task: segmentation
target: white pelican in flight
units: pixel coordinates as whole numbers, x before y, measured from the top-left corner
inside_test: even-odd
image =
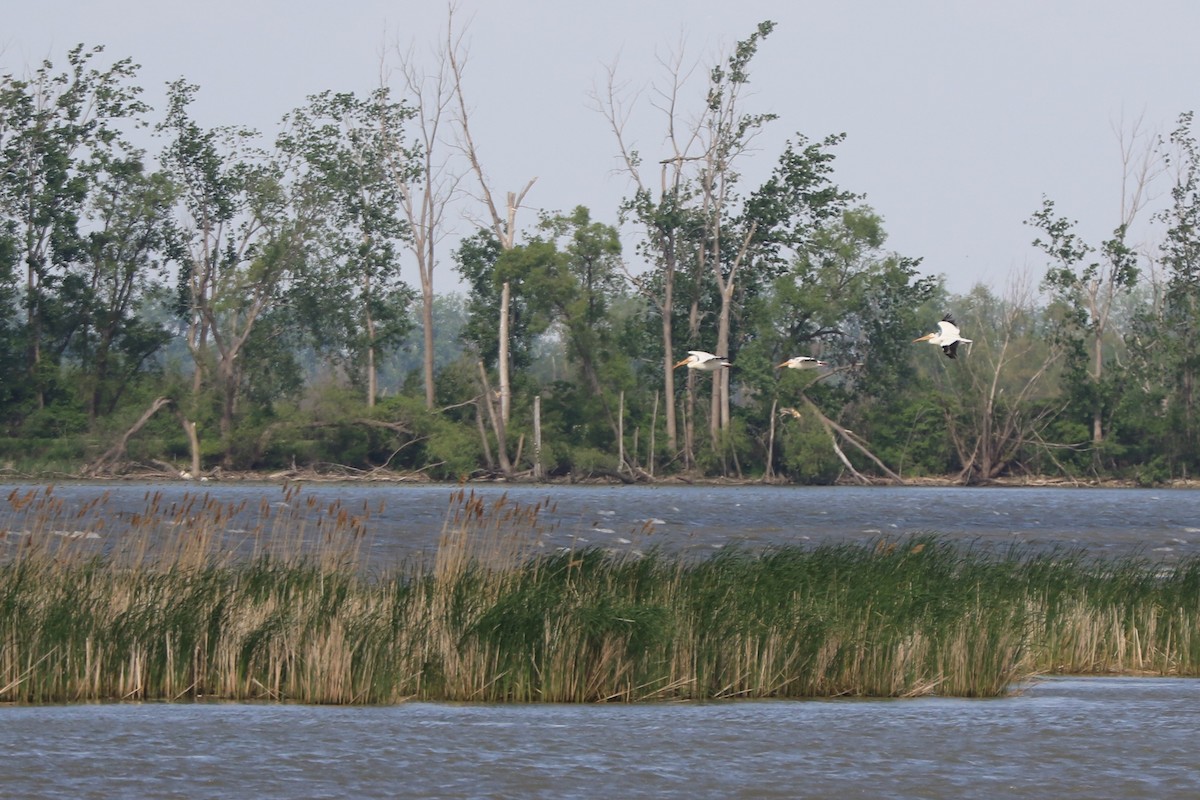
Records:
[[[732,366],[727,358],[716,356],[706,351],[689,351],[689,356],[675,364],[674,368],[686,365],[688,369],[712,372]]]
[[[947,313],[938,324],[939,332],[931,333],[914,340],[914,343],[918,342],[927,341],[942,348],[945,355],[954,360],[957,356],[957,348],[959,343],[972,343],[973,340],[963,338],[951,314]]]
[[[827,362],[806,356],[796,356],[785,361],[777,365],[776,369],[784,368],[797,369],[807,369],[828,366]]]

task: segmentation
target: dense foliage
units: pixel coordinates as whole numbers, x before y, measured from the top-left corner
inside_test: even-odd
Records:
[[[1023,474],[1124,478],[1146,483],[1193,476],[1200,467],[1200,159],[1189,111],[1170,135],[1147,145],[1148,163],[1138,196],[1162,198],[1161,207],[1144,209],[1145,244],[1133,245],[1134,212],[1116,221],[1111,238],[1090,243],[1048,197],[1030,216],[1031,240],[1047,257],[1037,285],[949,295],[915,257],[888,250],[884,219],[834,178],[840,134],[813,140],[798,132],[775,156],[749,146],[757,132],[777,119],[744,107],[753,57],[775,26],[767,22],[707,73],[687,146],[646,157],[617,141],[636,188],[620,208],[545,212],[522,236],[503,243],[487,228],[461,239],[450,255],[466,294],[438,294],[427,317],[401,274],[413,233],[400,205],[427,162],[421,139],[408,131],[420,99],[323,91],[284,118],[274,140],[246,128],[204,129],[189,113],[199,88],[179,80],[159,112],[142,103],[136,65],[79,45],[60,70],[47,60],[29,76],[0,75],[0,466],[7,471],[102,474],[149,467],[182,471],[316,469],[413,474],[448,480],[483,473],[655,478],[679,474],[818,482],[947,476],[974,483]],[[914,340],[949,310],[973,343],[954,360]],[[689,348],[729,356],[734,368],[714,374],[671,369]],[[429,405],[422,368],[425,319],[432,320],[435,385]],[[761,185],[744,185],[750,158],[774,160]],[[804,372],[775,366],[803,353],[830,365]],[[495,379],[501,351],[513,370],[510,388]],[[512,295],[506,319],[499,314],[504,285]],[[156,150],[136,145],[151,131]]]

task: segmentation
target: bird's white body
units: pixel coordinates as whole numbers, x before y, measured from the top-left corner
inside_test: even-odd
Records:
[[[686,365],[688,369],[704,371],[715,371],[732,366],[726,358],[717,356],[703,351],[689,351],[688,357],[675,364],[674,368]]]
[[[776,368],[805,369],[828,366],[827,362],[812,357],[804,356],[796,356],[785,361],[777,365]]]
[[[942,321],[938,322],[939,331],[925,335],[913,341],[916,342],[927,341],[936,346],[941,347],[945,355],[954,360],[957,356],[957,348],[959,343],[972,343],[973,340],[962,337],[960,330],[956,325],[952,315],[946,314]]]

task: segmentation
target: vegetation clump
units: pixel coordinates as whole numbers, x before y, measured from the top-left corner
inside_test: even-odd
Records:
[[[10,494],[0,517],[0,701],[21,703],[208,698],[350,704],[394,703],[410,699],[494,702],[581,702],[856,696],[1001,696],[1040,673],[1200,674],[1200,560],[1165,566],[1136,559],[1094,560],[1081,553],[984,552],[930,535],[857,544],[728,551],[706,558],[667,555],[658,549],[612,553],[597,548],[546,550],[545,504],[524,507],[502,497],[489,503],[464,490],[454,495],[438,548],[426,558],[381,569],[365,556],[367,509],[356,513],[335,502],[324,507],[289,486],[281,506],[229,507],[200,495],[172,505],[148,494],[147,508],[114,530],[100,503],[75,515],[73,529],[52,489]]]

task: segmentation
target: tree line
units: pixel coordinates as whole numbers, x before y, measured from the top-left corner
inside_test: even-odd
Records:
[[[838,186],[834,164],[844,133],[812,139],[798,131],[773,155],[755,145],[776,115],[754,111],[748,91],[753,58],[775,28],[767,21],[697,74],[681,59],[667,63],[650,103],[626,93],[615,68],[591,99],[632,189],[605,222],[584,205],[517,223],[536,191],[536,179],[505,193],[490,184],[469,121],[464,40],[452,13],[432,66],[397,48],[398,79],[365,95],[323,90],[283,118],[273,138],[240,126],[205,128],[191,112],[200,88],[182,79],[169,84],[165,109],[147,106],[132,59],[106,60],[103,47],[74,47],[61,70],[48,60],[26,76],[0,76],[0,414],[4,469],[104,476],[149,466],[197,475],[223,470],[321,469],[346,474],[422,475],[443,481],[473,476],[604,476],[629,481],[698,476],[819,483],[949,476],[965,484],[1023,475],[1130,479],[1144,484],[1193,476],[1198,465],[1197,378],[1200,371],[1200,160],[1188,111],[1165,136],[1132,131],[1121,141],[1123,201],[1109,238],[1091,242],[1049,196],[1025,220],[1045,270],[998,290],[982,284],[957,297],[920,269],[920,259],[887,249],[885,223],[859,193]],[[913,341],[950,310],[972,343],[954,360]],[[644,153],[626,132],[648,105],[663,129],[662,149]],[[713,351],[734,364],[713,374],[673,368],[691,349]],[[475,202],[477,229],[452,244],[447,210]],[[436,266],[451,263],[466,292],[435,292]],[[828,366],[807,371],[778,368],[796,354],[822,359]],[[751,185],[744,174],[767,158],[766,179]],[[417,267],[419,287],[403,280],[405,265]]]

